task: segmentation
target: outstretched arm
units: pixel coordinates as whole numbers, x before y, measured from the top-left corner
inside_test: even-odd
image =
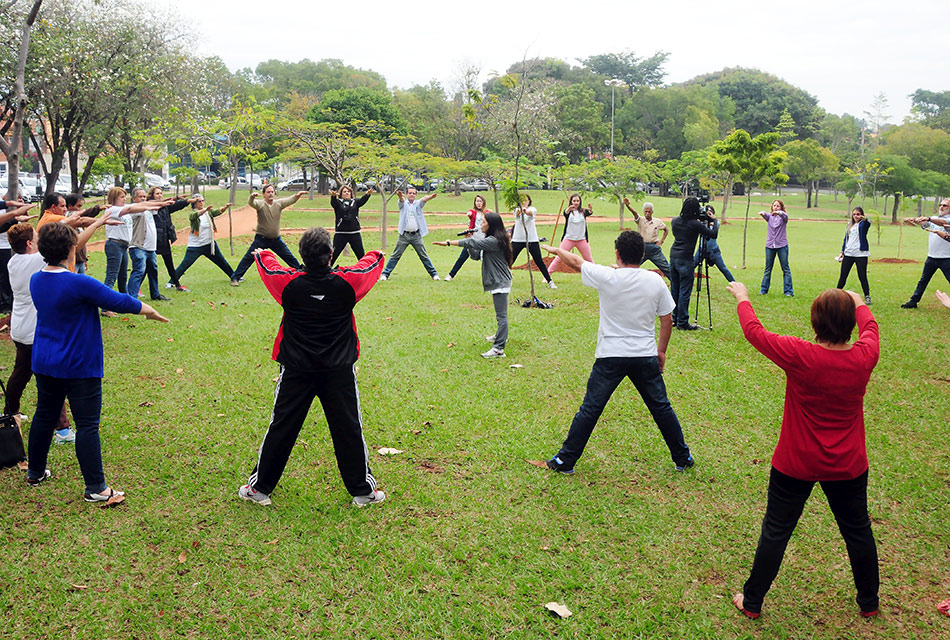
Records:
[[[634,217],[634,220],[637,221],[639,220],[639,216],[637,211],[631,206],[628,198],[624,198],[623,203],[625,206],[631,213]]]
[[[430,194],[422,197],[420,199],[423,203],[427,202],[437,197],[438,193],[434,192]]]

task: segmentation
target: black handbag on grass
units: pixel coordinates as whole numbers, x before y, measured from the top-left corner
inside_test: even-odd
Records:
[[[26,459],[21,430],[13,415],[3,414],[0,417],[0,468],[5,468],[14,466]],[[6,390],[1,380],[0,383],[0,388],[6,396]]]

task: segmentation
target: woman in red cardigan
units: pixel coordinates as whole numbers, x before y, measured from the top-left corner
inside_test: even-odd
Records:
[[[846,544],[857,591],[857,601],[862,617],[877,616],[879,579],[877,551],[867,507],[868,462],[866,453],[863,401],[870,375],[879,358],[878,325],[863,299],[854,292],[831,289],[824,291],[811,304],[811,323],[816,335],[814,343],[792,336],[783,336],[766,331],[754,313],[746,286],[736,281],[728,286],[738,303],[737,310],[744,336],[755,348],[786,372],[786,395],[780,436],[772,458],[767,505],[751,575],[732,602],[749,618],[759,618],[764,598],[780,568],[786,546],[816,481],[821,485]],[[856,322],[859,330],[858,341],[849,343]]]

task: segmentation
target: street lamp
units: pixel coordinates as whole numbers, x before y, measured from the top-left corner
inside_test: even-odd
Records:
[[[617,86],[625,87],[629,86],[624,81],[616,78],[604,80],[604,84],[611,87],[611,125],[610,148],[610,152],[611,158],[613,158],[614,150],[614,115],[615,111],[614,106],[615,94],[615,90]]]

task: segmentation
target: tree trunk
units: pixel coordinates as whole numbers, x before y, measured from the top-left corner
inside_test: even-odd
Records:
[[[886,214],[886,212],[888,208],[888,203],[890,196],[890,194],[885,194],[884,197],[884,202],[882,210],[881,208],[882,215]]]
[[[619,230],[623,232],[624,226],[624,211],[625,209],[622,197],[622,195],[618,195],[619,205]]]
[[[923,198],[919,198],[917,201],[917,213],[918,217],[922,216],[922,208]]]
[[[810,209],[812,206],[812,186],[813,182],[809,179],[806,183],[807,201],[806,205],[806,209]]]
[[[820,186],[820,180],[816,180],[814,183],[815,185],[815,190],[814,205],[817,209],[818,205],[818,202]]]
[[[498,201],[498,195],[496,186],[493,180],[492,185],[492,187],[494,199],[495,211],[497,213],[500,211]]]
[[[387,247],[387,209],[388,201],[391,197],[393,193],[387,194],[382,186],[382,180],[377,180],[377,185],[379,188],[382,202],[381,211],[380,234],[381,232],[380,245],[382,251],[386,251]]]
[[[901,198],[902,193],[894,193],[894,200],[892,212],[892,224],[898,224],[898,208]]]
[[[745,213],[745,217],[743,231],[743,241],[742,264],[742,268],[746,269],[747,243],[747,233],[749,218],[749,212],[751,204],[751,188],[747,192],[747,205]]]

